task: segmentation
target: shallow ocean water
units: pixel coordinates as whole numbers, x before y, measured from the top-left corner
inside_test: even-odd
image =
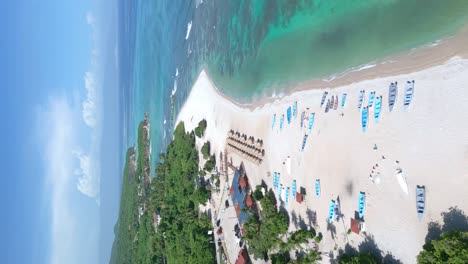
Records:
[[[137,126],[146,111],[150,114],[152,145],[152,160],[156,163],[161,152],[172,138],[173,121],[188,96],[191,87],[202,67],[206,68],[218,87],[226,94],[241,102],[250,102],[261,97],[285,91],[275,91],[273,87],[279,87],[314,78],[323,78],[386,56],[432,42],[453,33],[466,23],[468,16],[468,1],[462,0],[441,1],[435,0],[281,0],[240,0],[236,1],[220,0],[189,1],[185,0],[142,0],[121,4],[120,45],[121,85],[125,130],[124,146],[136,145]],[[171,111],[171,94],[174,94],[174,111]],[[186,40],[189,24],[191,24],[189,36]]]

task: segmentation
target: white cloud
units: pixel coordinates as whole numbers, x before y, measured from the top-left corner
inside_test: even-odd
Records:
[[[51,242],[50,263],[97,263],[99,245],[100,166],[101,112],[102,106],[101,83],[99,77],[99,71],[97,45],[97,33],[96,20],[92,13],[88,13],[86,19],[91,28],[92,33],[91,38],[94,45],[90,55],[91,67],[84,75],[84,89],[69,92],[77,100],[70,100],[66,95],[51,98],[45,105],[39,108],[37,122],[37,128],[44,153],[43,159],[46,177],[44,195],[44,200],[49,204],[51,217]]]
[[[80,151],[75,153],[75,157],[79,160],[80,168],[75,173],[79,176],[77,184],[77,189],[86,196],[97,199],[96,200],[99,205],[100,175],[100,168],[99,166],[101,129],[100,125],[102,104],[102,83],[99,77],[100,66],[98,63],[98,54],[97,50],[98,42],[98,32],[96,19],[92,13],[88,11],[86,18],[88,24],[91,28],[91,39],[93,43],[93,47],[91,53],[91,69],[84,74],[84,83],[86,94],[84,101],[82,103],[82,118],[84,122],[91,130],[91,147],[85,155]]]
[[[77,197],[73,182],[76,177],[74,173],[77,165],[72,149],[77,146],[77,132],[79,125],[75,120],[80,120],[78,112],[62,97],[57,97],[49,100],[47,106],[39,109],[37,122],[41,141],[44,145],[44,163],[46,178],[45,200],[49,202],[51,213],[51,263],[91,263],[98,253],[92,248],[92,243],[83,246],[83,241],[88,242],[99,237],[98,228],[91,225],[83,225],[83,215],[88,218],[91,214],[88,209],[84,214],[82,208],[83,198]],[[98,219],[93,219],[98,223]]]
[[[87,12],[86,18],[88,25],[92,26],[93,28],[95,25],[95,18],[92,12],[88,11],[90,12]]]
[[[100,178],[98,175],[100,174],[99,167],[90,159],[89,155],[86,155],[76,151],[74,153],[75,157],[79,160],[79,169],[75,169],[75,175],[79,176],[78,182],[77,184],[77,188],[80,192],[89,197],[98,199],[100,189]],[[97,199],[98,203],[99,205],[99,201]]]
[[[86,92],[86,98],[82,105],[83,109],[82,112],[84,121],[89,127],[94,128],[98,121],[97,113],[98,109],[97,108],[99,103],[98,100],[99,100],[97,91],[95,74],[89,71],[86,72],[84,77]]]

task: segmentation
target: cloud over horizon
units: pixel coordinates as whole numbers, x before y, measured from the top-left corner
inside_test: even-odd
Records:
[[[84,83],[86,94],[84,101],[82,103],[82,118],[84,122],[91,130],[91,147],[87,154],[77,151],[74,156],[79,160],[80,165],[80,169],[76,171],[76,175],[80,175],[76,187],[82,194],[95,199],[99,206],[100,202],[100,168],[99,164],[100,160],[100,141],[102,128],[100,125],[101,121],[102,93],[102,87],[101,80],[98,78],[100,66],[98,62],[99,58],[98,45],[98,29],[96,19],[91,11],[86,14],[86,20],[91,29],[91,38],[93,45],[91,52],[91,67],[84,75]]]
[[[94,205],[95,209],[85,209],[86,200],[82,195],[77,196],[78,192],[73,192],[76,176],[74,172],[81,166],[76,160],[73,149],[79,148],[79,124],[75,120],[80,120],[79,113],[65,97],[51,97],[47,105],[39,108],[37,122],[39,129],[39,134],[44,150],[45,186],[43,199],[47,202],[50,208],[51,228],[51,263],[71,263],[70,258],[79,263],[88,263],[94,259],[96,254],[92,249],[92,243],[83,247],[82,240],[91,241],[99,236],[98,227],[91,224],[85,224],[85,221],[98,221],[98,219],[92,219],[93,211],[97,211],[98,207]],[[83,252],[83,248],[87,248],[89,252]],[[90,232],[82,232],[86,229]]]
[[[51,242],[50,263],[97,263],[99,234],[100,180],[100,163],[102,128],[101,122],[102,110],[102,94],[98,59],[96,18],[90,12],[86,15],[86,20],[90,26],[93,45],[90,55],[90,67],[88,71],[84,72],[82,88],[73,90],[64,90],[63,94],[56,96],[51,96],[47,102],[38,107],[37,116],[37,128],[40,146],[44,151],[43,162],[45,171],[44,194],[42,198],[50,207],[51,229],[50,238]]]

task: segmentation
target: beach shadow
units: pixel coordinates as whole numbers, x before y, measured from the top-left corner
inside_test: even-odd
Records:
[[[314,219],[315,213],[311,210],[308,208],[307,207],[306,214],[308,221],[309,226],[315,226],[314,223]]]
[[[372,235],[368,235],[365,239],[358,247],[358,251],[361,252],[365,252],[369,253],[375,257],[377,261],[377,263],[392,264],[402,264],[402,262],[394,257],[392,253],[387,251],[385,254],[382,250],[381,251],[375,241],[374,237]]]
[[[403,264],[403,262],[395,258],[391,252],[387,252],[384,258],[383,259],[383,263],[386,264]]]
[[[344,255],[351,256],[355,256],[359,253],[368,253],[375,257],[377,263],[392,264],[402,264],[401,260],[396,259],[390,251],[385,253],[381,250],[379,248],[375,241],[374,237],[371,235],[367,235],[364,241],[359,244],[357,249],[348,244],[345,245],[344,249],[340,249],[337,254],[336,261],[339,261]]]
[[[329,223],[328,218],[326,218],[327,226],[327,231],[330,231],[330,233],[332,237],[333,240],[335,240],[336,234],[336,228],[333,223]]]
[[[295,212],[296,211],[292,211],[291,216],[291,222],[293,223],[295,228],[297,228],[298,220],[297,216]]]
[[[264,180],[262,180],[260,186],[266,190],[268,190],[268,186]]]
[[[374,237],[371,235],[367,235],[369,236],[366,236],[365,240],[359,244],[358,249],[359,252],[365,252],[369,253],[374,256],[377,260],[378,263],[381,263],[383,259],[382,255],[383,251],[381,251],[376,243]]]
[[[338,250],[337,259],[341,259],[342,256],[346,254],[346,255],[353,256],[358,254],[358,251],[348,243],[347,243],[344,248],[345,249],[340,249]]]
[[[442,212],[441,215],[443,218],[443,224],[438,223],[433,221],[428,224],[428,233],[425,239],[426,243],[430,241],[435,239],[439,239],[442,232],[448,232],[454,230],[458,230],[464,232],[468,231],[468,217],[462,210],[457,207],[450,207],[447,212]]]
[[[333,251],[329,251],[328,254],[327,254],[330,260],[330,263],[333,264],[337,264],[338,262],[334,255]]]
[[[308,230],[308,225],[307,225],[302,217],[303,216],[299,216],[298,221],[298,225],[300,229],[304,230]]]
[[[345,187],[346,191],[346,193],[349,195],[347,196],[352,196],[354,188],[354,185],[352,181],[350,180],[348,180]]]
[[[430,222],[428,225],[428,232],[426,236],[425,241],[426,243],[432,240],[438,239],[440,236],[442,232],[442,228],[440,224],[436,222]]]

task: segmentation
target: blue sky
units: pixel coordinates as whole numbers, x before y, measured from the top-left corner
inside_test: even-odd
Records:
[[[100,248],[109,253],[112,240],[111,232],[116,213],[115,201],[111,207],[102,204],[101,171],[116,173],[120,170],[118,158],[110,162],[109,154],[119,157],[118,133],[108,134],[111,125],[114,131],[118,130],[118,105],[110,100],[118,99],[117,60],[115,37],[116,7],[108,1],[21,0],[17,1],[1,1],[0,71],[3,84],[1,90],[3,94],[0,109],[3,124],[0,133],[3,144],[1,152],[3,182],[0,194],[3,212],[0,222],[3,231],[0,240],[0,263],[98,263],[108,259],[107,252],[103,257]],[[118,197],[117,185],[114,183],[107,192],[106,200]],[[100,220],[103,214],[107,216],[105,223]],[[104,228],[106,232],[103,239],[100,230]],[[105,90],[108,99],[102,97]],[[112,146],[103,147],[104,142]],[[107,138],[103,142],[104,132]]]

